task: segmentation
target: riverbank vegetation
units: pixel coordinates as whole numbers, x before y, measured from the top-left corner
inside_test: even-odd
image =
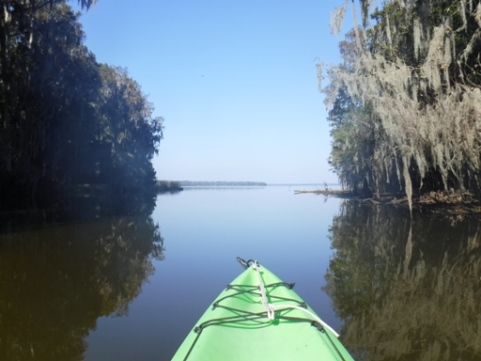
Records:
[[[140,85],[129,76],[126,69],[98,63],[95,57],[83,43],[84,35],[77,14],[64,0],[36,1],[15,0],[3,3],[0,18],[0,204],[3,209],[60,206],[67,205],[70,197],[81,191],[85,197],[87,189],[101,189],[103,194],[145,196],[149,198],[156,195],[156,179],[151,160],[162,137],[162,118],[153,116],[153,107],[142,92]],[[79,4],[86,9],[96,1],[81,0]]]
[[[339,45],[344,63],[327,68],[328,85],[322,88],[329,111],[328,120],[331,126],[332,144],[330,163],[343,186],[355,193],[379,199],[388,194],[404,193],[410,207],[423,200],[435,202],[439,197],[463,203],[479,202],[481,195],[481,35],[481,4],[480,0],[434,1],[420,0],[386,1],[381,8],[372,9],[368,0],[360,0],[362,13],[362,27],[355,22],[353,29]],[[338,29],[350,1],[346,1],[334,13],[332,25],[334,30]],[[351,10],[356,18],[354,3]],[[324,70],[319,66],[321,79]]]

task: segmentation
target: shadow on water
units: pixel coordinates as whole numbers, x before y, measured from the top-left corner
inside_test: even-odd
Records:
[[[153,271],[153,259],[159,260],[163,259],[163,241],[158,227],[147,212],[133,212],[128,216],[102,214],[100,218],[94,213],[80,220],[54,224],[39,221],[46,216],[32,213],[10,216],[2,215],[2,224],[9,226],[0,231],[0,360],[80,360],[86,349],[85,338],[96,326],[97,319],[102,316],[125,314],[131,302],[140,292],[143,283]]]
[[[340,214],[334,218],[330,233],[334,252],[326,277],[327,284],[325,290],[331,295],[337,313],[345,322],[342,334],[343,343],[350,349],[357,360],[481,360],[481,320],[479,316],[481,312],[481,220],[429,214],[415,214],[411,222],[408,214],[389,206],[378,207],[346,200],[341,206]]]

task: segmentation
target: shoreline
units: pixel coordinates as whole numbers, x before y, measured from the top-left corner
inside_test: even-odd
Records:
[[[413,198],[413,211],[422,212],[426,211],[436,213],[443,211],[448,215],[477,215],[481,214],[481,202],[468,193],[460,194],[449,194],[445,192],[430,192],[430,193],[419,196]],[[408,208],[409,204],[406,195],[402,194],[385,194],[377,199],[373,197],[364,197],[354,194],[350,191],[344,190],[324,189],[302,190],[296,189],[293,194],[312,194],[336,197],[346,199],[354,199],[365,203],[369,203],[373,205],[386,205],[399,206]]]

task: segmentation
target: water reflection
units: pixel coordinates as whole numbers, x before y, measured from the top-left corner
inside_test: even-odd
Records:
[[[0,360],[81,360],[86,348],[84,339],[95,326],[98,317],[113,314],[125,314],[131,301],[139,294],[142,284],[153,271],[152,259],[163,259],[163,242],[158,228],[149,216],[139,215],[134,217],[123,217],[50,227],[44,226],[40,228],[0,234]]]
[[[372,206],[353,201],[347,201],[342,204],[340,214],[334,218],[331,230],[332,244],[335,250],[326,278],[327,283],[326,290],[331,296],[338,315],[344,320],[343,341],[359,360],[481,360],[481,320],[478,316],[481,312],[481,285],[480,281],[481,261],[481,221],[460,217],[452,217],[440,214],[416,214],[411,222],[408,214],[393,207]]]

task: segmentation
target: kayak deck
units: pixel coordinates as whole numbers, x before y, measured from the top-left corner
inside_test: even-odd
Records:
[[[271,272],[256,262],[244,262],[247,267],[214,301],[211,306],[204,314],[182,344],[172,360],[191,360],[195,361],[206,360],[319,360],[354,360],[337,338],[337,334],[317,316],[313,310],[302,300],[292,288],[293,284],[285,283]]]

